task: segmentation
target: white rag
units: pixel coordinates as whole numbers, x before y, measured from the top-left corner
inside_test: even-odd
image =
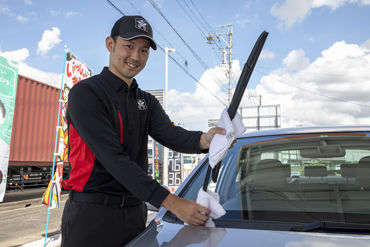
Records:
[[[198,194],[196,202],[201,205],[210,209],[209,219],[208,220],[205,225],[207,227],[215,227],[215,225],[212,219],[217,219],[226,214],[226,212],[219,202],[219,197],[218,193],[207,190],[207,192],[205,192],[202,187],[198,193]]]
[[[212,139],[209,150],[209,164],[212,168],[220,161],[224,158],[230,146],[235,139],[245,132],[246,129],[239,114],[237,112],[236,114],[232,121],[231,121],[228,113],[226,107],[222,113],[219,121],[218,126],[223,128],[227,131],[225,135],[217,134]]]

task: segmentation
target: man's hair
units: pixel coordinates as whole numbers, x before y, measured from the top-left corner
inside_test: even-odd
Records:
[[[118,35],[112,37],[115,43],[117,41]]]
[[[5,118],[6,112],[6,111],[5,107],[2,101],[0,99],[0,106],[1,110],[0,108],[2,115],[2,117]]]

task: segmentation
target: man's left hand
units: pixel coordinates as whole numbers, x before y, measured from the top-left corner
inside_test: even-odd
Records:
[[[203,133],[200,139],[200,143],[199,144],[200,150],[210,149],[209,148],[210,144],[215,134],[219,134],[224,135],[226,134],[226,130],[223,128],[219,127],[216,127],[209,129],[207,133]]]

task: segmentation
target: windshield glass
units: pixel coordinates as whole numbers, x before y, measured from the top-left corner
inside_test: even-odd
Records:
[[[228,156],[223,160],[217,182],[210,181],[207,188],[220,194],[220,202],[228,213],[221,219],[237,219],[303,222],[326,221],[362,223],[370,223],[370,139],[367,134],[357,133],[311,134],[265,138],[247,138],[238,141],[238,147],[229,152]],[[191,183],[196,184],[196,180],[204,180],[204,174]],[[188,190],[184,194],[189,196],[192,190]]]

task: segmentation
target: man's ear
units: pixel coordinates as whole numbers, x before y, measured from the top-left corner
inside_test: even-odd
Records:
[[[110,36],[109,35],[106,39],[106,47],[110,53],[111,52],[112,52],[114,46],[114,42],[115,42],[113,38]]]

